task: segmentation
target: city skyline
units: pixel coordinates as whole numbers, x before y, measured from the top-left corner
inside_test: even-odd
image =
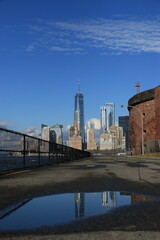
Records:
[[[121,103],[127,105],[129,99],[136,94],[135,83],[140,82],[142,91],[154,88],[159,85],[160,68],[159,70],[160,56],[160,2],[156,0],[124,0],[123,3],[118,0],[89,0],[85,1],[63,0],[41,0],[37,1],[25,0],[21,1],[17,0],[4,0],[0,2],[0,25],[1,29],[0,50],[1,57],[0,60],[1,97],[0,95],[1,109],[0,126],[9,128],[19,132],[36,133],[40,132],[40,127],[43,122],[49,126],[57,123],[62,124],[65,128],[73,123],[74,99],[77,87],[77,81],[81,81],[81,91],[85,97],[85,106],[84,111],[85,123],[91,118],[100,119],[100,107],[107,102],[111,102],[115,103],[116,123],[119,116],[128,115],[128,110],[120,107]]]

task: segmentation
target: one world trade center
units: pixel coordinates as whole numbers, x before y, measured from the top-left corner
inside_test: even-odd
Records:
[[[77,123],[78,130],[82,139],[83,146],[84,146],[85,138],[84,122],[84,101],[83,94],[79,92],[75,95],[75,101],[74,116],[74,121],[78,122]]]

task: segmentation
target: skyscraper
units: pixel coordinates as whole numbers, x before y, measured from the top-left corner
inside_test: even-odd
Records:
[[[129,116],[127,115],[123,116],[119,116],[119,127],[122,127],[123,129],[123,133],[126,138],[126,150],[129,151],[130,149],[130,133],[129,120]]]
[[[81,94],[80,92],[76,94],[75,97],[75,101],[74,116],[74,121],[78,122],[77,123],[78,130],[80,134],[80,135],[82,138],[82,143],[86,142],[85,141],[85,137],[84,122],[84,103],[83,94]]]
[[[102,133],[106,133],[107,131],[107,110],[105,106],[101,107],[101,113],[100,117],[101,131]]]
[[[111,126],[115,126],[115,107],[114,103],[105,103],[104,106],[101,107],[101,115],[100,120],[101,128],[101,132],[104,133],[109,132],[110,125]],[[108,109],[107,109],[109,106],[109,115],[108,113]]]
[[[56,143],[61,144],[63,144],[63,135],[62,128],[63,130],[63,125],[57,124],[56,124],[49,129],[53,131],[56,133]]]
[[[50,141],[50,129],[47,125],[43,124],[41,126],[41,136],[42,140],[46,140],[41,142],[41,146],[40,147],[42,152],[49,152],[49,142],[46,141]]]
[[[50,129],[47,125],[43,124],[41,126],[41,137],[43,140],[50,141]]]
[[[109,130],[110,126],[115,126],[115,104],[113,103],[107,103],[104,105],[110,107],[110,112],[108,116],[108,128]]]

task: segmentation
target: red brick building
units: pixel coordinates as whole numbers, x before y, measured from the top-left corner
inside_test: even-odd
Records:
[[[141,114],[142,114],[144,130],[143,129],[144,145],[144,151],[145,153],[157,151],[160,151],[160,86],[157,86],[156,88],[145,91],[137,94],[130,99],[129,98],[128,104],[129,106],[133,106],[134,108],[129,107],[130,115],[130,134],[131,146],[131,150],[134,154],[138,154],[142,153],[142,127]],[[138,107],[139,111],[136,109]]]
[[[80,132],[78,130],[77,123],[78,122],[74,121],[74,125],[73,126],[72,125],[70,129],[69,142],[69,147],[72,147],[73,148],[82,150],[82,137],[80,136]]]

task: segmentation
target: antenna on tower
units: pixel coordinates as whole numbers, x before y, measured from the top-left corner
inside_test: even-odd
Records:
[[[80,94],[80,80],[78,80],[78,91]]]
[[[140,83],[138,81],[135,86],[136,88],[137,94],[140,93]]]

